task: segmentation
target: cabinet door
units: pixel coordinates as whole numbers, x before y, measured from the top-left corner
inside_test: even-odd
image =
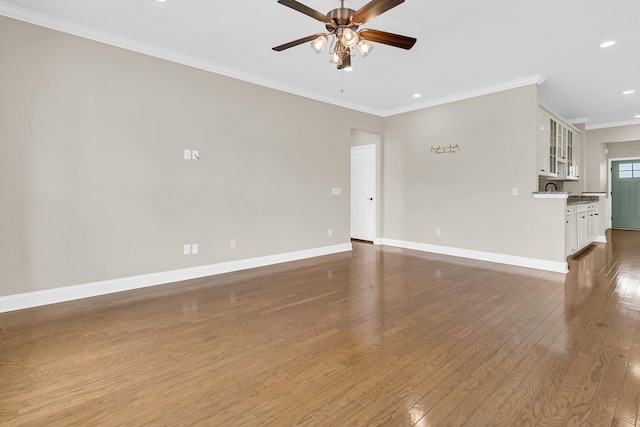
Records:
[[[573,176],[576,180],[580,178],[580,167],[581,161],[580,157],[581,141],[581,133],[574,133],[573,140]]]
[[[579,247],[578,242],[578,235],[577,216],[575,212],[575,207],[569,217],[570,224],[569,222],[570,243],[571,253],[573,253],[577,251]]]
[[[544,176],[550,176],[550,150],[549,141],[550,135],[549,131],[550,123],[550,116],[541,110],[538,110],[538,148],[537,152],[538,162],[538,174]]]
[[[580,133],[570,131],[568,132],[567,147],[567,178],[575,179],[579,179],[579,173],[580,153],[579,149],[580,145]]]
[[[568,178],[573,178],[574,176],[573,142],[574,132],[569,130],[567,137],[567,165],[566,170]]]
[[[577,215],[578,242],[578,248],[581,249],[588,244],[589,225],[588,212],[583,212],[578,214]]]
[[[589,214],[589,234],[588,239],[589,243],[593,242],[597,236],[598,218],[598,213],[595,211],[590,211]]]
[[[565,256],[569,256],[572,252],[571,243],[571,224],[570,215],[566,215],[565,222]]]
[[[557,161],[562,163],[566,163],[567,159],[567,147],[568,133],[569,131],[567,127],[560,123],[558,123],[557,138],[557,143],[558,147],[557,152]]]
[[[553,119],[549,117],[549,131],[550,135],[549,140],[549,173],[554,176],[557,176],[558,171],[557,166],[558,156],[557,158],[558,150],[558,123]]]

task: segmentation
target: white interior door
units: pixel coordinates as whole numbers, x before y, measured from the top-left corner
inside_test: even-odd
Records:
[[[376,188],[376,145],[365,145],[351,148],[351,238],[369,241],[374,241],[375,236]]]

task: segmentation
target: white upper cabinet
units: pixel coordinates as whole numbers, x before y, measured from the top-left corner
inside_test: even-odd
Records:
[[[568,132],[568,128],[561,122],[557,122],[558,150],[557,161],[563,163],[567,163],[567,148]]]
[[[579,149],[580,135],[579,131],[559,117],[545,109],[541,107],[538,110],[538,155],[537,159],[538,165],[538,175],[553,178],[557,178],[563,180],[575,180],[579,179]]]
[[[555,123],[547,112],[539,108],[538,113],[538,173],[540,176],[557,177],[557,164],[556,155],[557,150],[555,130]]]
[[[580,160],[580,133],[570,130],[568,134],[567,149],[567,156],[566,179],[571,179],[578,180],[580,177],[580,172],[579,168]]]

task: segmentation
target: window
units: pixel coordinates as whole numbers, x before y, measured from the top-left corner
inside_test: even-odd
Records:
[[[619,178],[623,179],[624,178],[640,178],[640,163],[620,163],[619,166]]]

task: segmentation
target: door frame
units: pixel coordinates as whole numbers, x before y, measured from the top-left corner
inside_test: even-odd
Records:
[[[378,233],[378,219],[379,197],[378,178],[379,180],[378,167],[378,144],[364,144],[362,145],[355,145],[350,147],[350,161],[354,149],[360,149],[365,148],[372,149],[374,157],[374,192],[373,222],[373,243],[377,245],[381,244],[381,240]],[[352,209],[351,202],[351,196],[352,188],[350,191],[350,210]],[[350,175],[352,172],[351,165],[350,167]],[[350,230],[351,228],[351,220],[350,222]]]
[[[612,229],[612,162],[617,161],[631,161],[636,160],[640,161],[640,157],[627,157],[623,158],[608,158],[608,168],[607,172],[608,182],[608,189],[607,196],[605,203],[606,210],[605,221],[605,229]]]

